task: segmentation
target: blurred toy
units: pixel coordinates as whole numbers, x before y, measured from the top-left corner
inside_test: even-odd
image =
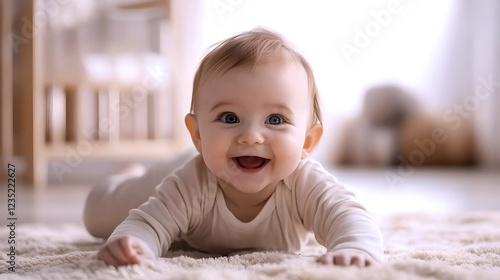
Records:
[[[360,116],[345,121],[339,134],[342,139],[338,148],[333,156],[333,164],[374,166],[378,165],[411,165],[415,166],[428,165],[468,164],[473,162],[473,151],[474,143],[472,125],[465,119],[459,127],[446,122],[442,116],[435,116],[424,113],[419,103],[407,90],[395,85],[382,85],[371,88],[366,92],[362,112]]]

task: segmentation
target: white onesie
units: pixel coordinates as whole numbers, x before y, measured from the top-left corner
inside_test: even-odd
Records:
[[[381,233],[362,205],[357,202],[352,192],[348,191],[316,161],[307,159],[300,162],[296,170],[289,176],[280,182],[275,191],[257,216],[250,222],[241,222],[227,209],[221,187],[216,176],[206,167],[201,156],[196,156],[183,167],[164,179],[156,189],[156,196],[152,197],[137,209],[131,210],[126,220],[120,224],[110,236],[110,240],[122,235],[130,235],[143,240],[158,257],[166,253],[173,241],[181,239],[197,250],[216,253],[228,253],[240,250],[250,249],[277,250],[293,252],[299,251],[305,242],[309,232],[314,232],[317,241],[331,251],[342,249],[358,249],[370,254],[376,261],[381,261],[383,254]]]

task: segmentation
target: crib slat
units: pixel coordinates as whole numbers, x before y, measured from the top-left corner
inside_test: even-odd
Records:
[[[146,140],[148,135],[148,127],[147,123],[148,119],[147,109],[148,111],[147,102],[147,97],[148,93],[144,88],[144,91],[138,92],[132,92],[133,102],[135,102],[133,114],[133,120],[134,140]]]
[[[66,94],[62,88],[57,86],[52,86],[47,89],[46,98],[47,105],[46,108],[46,129],[47,137],[46,135],[47,142],[57,145],[65,143],[66,137]]]
[[[108,141],[109,139],[109,96],[107,91],[103,89],[98,89],[96,103],[97,111],[97,121],[96,125],[98,129],[98,134],[97,139],[101,141]]]
[[[78,120],[79,107],[79,97],[78,90],[75,86],[67,85],[64,89],[66,96],[66,114],[65,141],[71,142],[75,142],[77,139],[77,135],[81,128],[80,128]]]
[[[1,57],[0,74],[0,106],[1,110],[0,115],[0,157],[2,166],[5,166],[12,159],[13,155],[13,94],[12,85],[13,77],[12,68],[13,64],[12,57],[12,45],[3,41],[4,39],[8,38],[7,34],[10,34],[11,28],[11,11],[12,9],[10,1],[1,1],[0,6],[1,7],[0,20],[1,27],[0,32],[0,53]]]
[[[120,104],[120,90],[115,87],[110,87],[108,94],[109,101],[108,105],[109,121],[109,142],[120,142],[120,110],[116,110],[116,104]]]
[[[15,149],[19,151],[26,165],[25,179],[27,184],[37,187],[43,187],[47,181],[47,163],[44,158],[44,149],[45,144],[43,140],[44,130],[44,99],[43,76],[44,72],[42,67],[43,63],[42,32],[38,33],[34,32],[33,36],[30,40],[26,40],[25,43],[16,45],[17,51],[14,78],[13,90],[22,102],[17,109],[16,117],[19,117],[18,126],[14,128],[18,133],[19,141],[16,141],[16,145]],[[26,28],[33,28],[34,16],[39,6],[37,6],[38,1],[32,0],[28,1],[19,1],[18,12],[12,26],[21,25],[21,19],[25,19],[32,24]]]
[[[119,110],[119,115],[120,137],[120,141],[129,140],[134,140],[134,106],[136,105],[131,102],[131,94],[130,89],[120,90],[120,101],[119,105],[112,109]]]

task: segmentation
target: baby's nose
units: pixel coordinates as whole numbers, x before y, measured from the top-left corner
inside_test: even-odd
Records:
[[[254,126],[250,126],[244,130],[238,138],[238,144],[256,145],[263,144],[265,139],[263,134],[260,129]]]

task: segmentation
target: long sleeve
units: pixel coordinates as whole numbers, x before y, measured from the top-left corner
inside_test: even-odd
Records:
[[[292,183],[295,187],[295,193],[297,204],[297,209],[301,218],[305,228],[314,232],[318,242],[326,247],[328,251],[333,251],[343,249],[354,249],[361,250],[371,255],[375,260],[380,261],[383,259],[383,243],[381,233],[374,221],[370,218],[364,207],[357,201],[353,193],[347,190],[337,181],[335,177],[327,172],[319,163],[312,161],[304,161],[299,164],[298,169],[292,179]]]
[[[130,235],[138,238],[144,242],[152,251],[158,257],[164,255],[174,240],[175,240],[181,235],[186,233],[199,222],[202,202],[203,193],[200,182],[204,180],[203,171],[197,168],[201,160],[198,156],[190,162],[183,168],[171,175],[165,178],[162,182],[156,189],[156,195],[143,204],[137,209],[131,210],[128,217],[115,230],[109,238],[111,240],[119,236]]]

